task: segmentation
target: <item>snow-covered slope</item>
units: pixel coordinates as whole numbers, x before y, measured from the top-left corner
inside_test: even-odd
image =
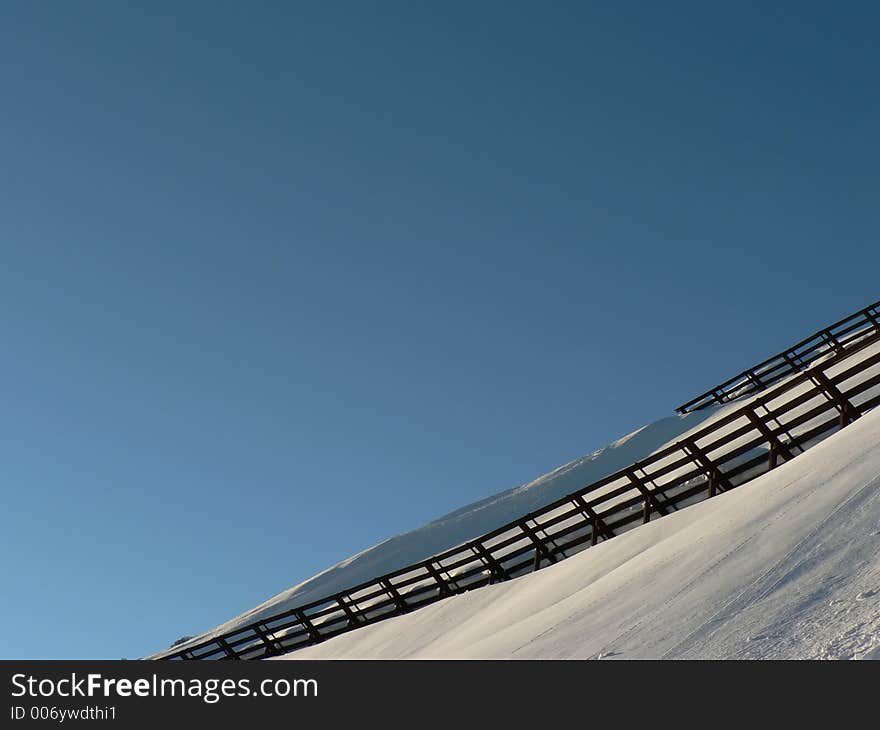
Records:
[[[724,417],[733,409],[738,409],[759,395],[753,394],[722,406],[711,407],[682,416],[667,417],[646,426],[604,448],[569,463],[535,480],[459,509],[418,529],[393,537],[357,554],[302,582],[248,611],[182,644],[179,649],[313,601],[325,598],[458,545],[556,500],[674,443]],[[880,365],[861,372],[849,381],[850,387],[880,373]],[[880,343],[874,343],[858,353],[857,361],[880,353]],[[880,392],[880,386],[876,383],[857,397],[860,403]],[[809,382],[793,387],[787,397],[793,398],[811,389]],[[816,425],[815,418],[791,430],[792,434],[802,433]],[[852,365],[852,360],[831,367],[827,374],[831,376]],[[719,430],[718,434],[737,428],[737,423],[731,422]],[[802,412],[812,407],[807,401],[799,408]],[[655,535],[654,527],[646,534]]]
[[[880,408],[790,462],[733,491],[648,524],[551,567],[510,582],[476,590],[287,655],[285,659],[352,657],[373,658],[660,658],[880,658]]]

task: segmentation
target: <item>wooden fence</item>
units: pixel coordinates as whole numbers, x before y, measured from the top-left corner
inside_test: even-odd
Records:
[[[819,331],[784,351],[748,369],[710,390],[678,407],[677,412],[686,413],[712,405],[724,403],[747,394],[763,390],[790,375],[806,368],[830,349],[840,350],[866,332],[877,328],[880,321],[880,301]]]
[[[162,659],[241,659],[262,658],[287,653],[364,626],[421,608],[449,596],[516,577],[554,563],[634,527],[732,489],[793,458],[834,431],[854,421],[880,401],[880,327],[875,305],[823,332],[825,347],[814,347],[794,361],[796,366],[784,372],[790,377],[769,387],[764,377],[761,391],[668,447],[533,512],[463,544],[334,595],[295,607],[211,638],[173,648],[157,656]],[[736,390],[718,390],[730,399]],[[759,366],[754,375],[768,373]]]

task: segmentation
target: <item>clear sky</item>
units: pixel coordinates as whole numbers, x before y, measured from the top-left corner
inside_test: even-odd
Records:
[[[528,480],[661,416],[707,387],[880,296],[880,188],[878,4],[835,2],[375,2],[83,2],[4,2],[0,8],[0,417],[0,604],[2,657],[137,657],[225,620],[340,559],[481,497]]]

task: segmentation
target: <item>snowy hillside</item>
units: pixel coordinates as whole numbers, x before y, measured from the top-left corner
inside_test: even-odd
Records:
[[[606,447],[557,469],[538,479],[462,508],[415,530],[396,536],[341,562],[206,633],[184,643],[184,647],[318,599],[322,599],[361,583],[416,562],[494,529],[637,461],[644,461],[646,457],[722,419],[717,433],[730,432],[738,428],[738,422],[724,417],[760,396],[753,394],[722,406],[708,408],[681,416],[668,417],[644,427]],[[880,375],[877,364],[851,378],[851,383],[864,383],[867,389],[858,396],[859,403],[878,393],[880,384],[874,382]],[[651,541],[671,527],[649,527],[634,531],[644,536],[636,539]],[[816,416],[789,430],[789,438],[808,432],[821,417]],[[880,353],[880,343],[875,342],[860,350],[857,359],[874,358]],[[798,381],[788,396],[809,395],[811,383]],[[839,372],[845,363],[831,366],[829,375]],[[801,411],[809,410],[810,404],[808,400],[800,406]],[[749,452],[742,455],[742,461],[755,455]],[[813,452],[797,457],[797,462]],[[683,512],[690,515],[692,507]]]
[[[648,524],[562,562],[518,579],[456,596],[409,614],[354,631],[283,657],[287,659],[337,658],[880,658],[880,410],[876,410],[799,457],[733,491]]]

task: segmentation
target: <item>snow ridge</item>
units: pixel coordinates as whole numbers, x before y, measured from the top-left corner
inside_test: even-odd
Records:
[[[880,449],[880,408],[795,459],[736,489],[629,532],[557,564],[509,582],[466,593],[298,651],[282,658],[567,658],[880,659]]]

